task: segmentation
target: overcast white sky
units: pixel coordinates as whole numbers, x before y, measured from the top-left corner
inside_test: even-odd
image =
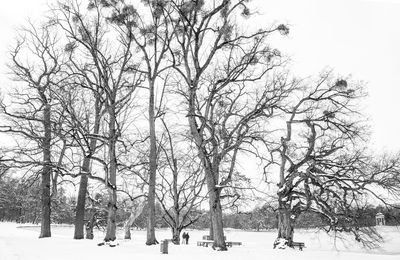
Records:
[[[254,22],[257,26],[268,25],[272,21],[282,22],[291,24],[290,36],[280,41],[279,48],[292,57],[295,71],[302,76],[315,75],[327,67],[333,68],[338,73],[345,75],[351,74],[356,79],[366,81],[369,94],[367,102],[367,112],[371,118],[372,132],[372,140],[371,147],[380,151],[386,150],[393,151],[400,150],[400,84],[400,0],[253,0],[262,15]],[[0,12],[0,89],[10,83],[5,72],[6,53],[7,47],[12,43],[16,27],[22,24],[29,17],[36,19],[40,18],[46,8],[46,2],[54,2],[50,0],[12,0],[3,2]]]

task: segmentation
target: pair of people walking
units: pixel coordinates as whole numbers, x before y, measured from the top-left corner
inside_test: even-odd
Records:
[[[189,238],[190,237],[188,232],[186,233],[185,231],[182,235],[182,244],[188,244]]]

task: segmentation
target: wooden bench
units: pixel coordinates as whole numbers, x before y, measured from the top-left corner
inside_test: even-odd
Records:
[[[238,242],[228,241],[226,243],[227,248],[228,247],[237,246],[235,245],[240,246],[242,245],[242,242]]]
[[[214,242],[213,240],[199,240],[201,241],[197,241],[197,246],[209,247],[207,246],[211,245],[212,246]],[[225,242],[227,247],[238,246],[242,245],[242,242],[238,242],[228,241],[226,242]]]
[[[213,240],[199,240],[201,241],[197,241],[197,246],[209,247],[207,246],[211,245],[212,246],[214,242]]]
[[[300,251],[304,250],[302,249],[305,248],[305,243],[303,242],[292,242],[292,245],[290,245],[294,248],[298,247]]]

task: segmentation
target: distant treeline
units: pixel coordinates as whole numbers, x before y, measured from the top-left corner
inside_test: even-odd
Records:
[[[0,221],[10,221],[22,223],[31,223],[35,224],[40,223],[41,210],[40,197],[40,185],[38,181],[26,181],[22,182],[20,179],[3,176],[0,180]],[[277,228],[278,222],[276,209],[270,205],[256,208],[249,212],[237,212],[224,214],[223,221],[226,228],[261,231],[260,230]],[[376,213],[381,212],[385,215],[386,225],[400,225],[400,209],[369,205],[352,212],[357,220],[356,226],[374,226]],[[74,224],[76,198],[67,196],[64,189],[60,187],[57,194],[53,194],[54,198],[54,202],[52,205],[52,223]],[[296,228],[313,228],[327,226],[327,220],[322,219],[318,214],[311,212],[305,212],[299,216],[296,222]],[[87,210],[97,210],[97,225],[100,229],[106,225],[106,205],[103,205],[102,195],[98,195],[101,196],[96,205],[89,202],[90,205]],[[194,217],[200,215],[198,221],[192,224],[190,228],[199,229],[207,229],[210,225],[209,213],[206,210],[201,212],[193,212]],[[126,202],[120,202],[117,212],[117,222],[119,226],[123,226],[123,222],[130,216],[126,206]],[[159,228],[167,228],[168,224],[163,219],[163,211],[160,205],[156,203],[156,226]],[[145,229],[147,221],[148,210],[144,210],[135,221],[134,226],[141,229]]]
[[[256,230],[275,229],[278,225],[277,213],[271,206],[265,206],[263,207],[254,209],[253,211],[245,213],[228,214],[224,216],[224,221],[225,227],[238,229],[251,230]],[[360,227],[371,226],[375,226],[375,217],[376,213],[381,212],[385,215],[386,225],[400,225],[400,209],[396,208],[390,208],[379,206],[368,205],[363,208],[355,210],[352,212],[356,218],[357,222],[353,224]],[[298,218],[295,223],[295,228],[313,228],[328,226],[328,219],[322,219],[319,214],[312,212],[303,212]]]

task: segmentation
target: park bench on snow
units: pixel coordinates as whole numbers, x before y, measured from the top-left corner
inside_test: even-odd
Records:
[[[302,249],[305,248],[305,243],[303,242],[292,242],[292,245],[290,245],[294,248],[298,247],[300,251],[304,250]]]
[[[201,241],[197,241],[197,246],[199,246],[208,247],[209,245],[212,246],[214,242],[213,240],[199,240]],[[238,246],[242,245],[242,242],[227,241],[225,242],[227,247]]]
[[[297,247],[301,252],[305,247],[305,243],[303,242],[295,242],[287,243],[289,242],[285,239],[279,238],[274,242],[273,246],[274,250],[275,248],[280,249],[284,249],[288,247],[296,248]]]

